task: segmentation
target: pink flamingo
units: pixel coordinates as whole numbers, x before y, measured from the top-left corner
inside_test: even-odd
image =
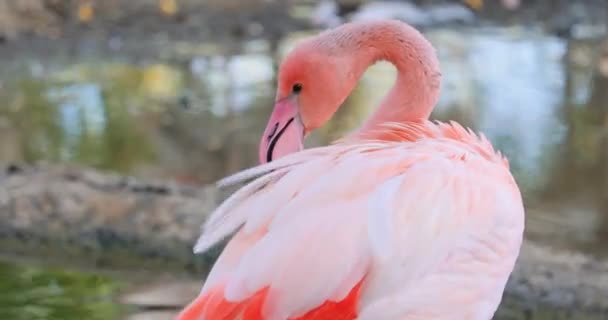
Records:
[[[181,312],[177,319],[272,319],[326,320],[367,319],[490,319],[500,303],[505,285],[519,254],[524,226],[524,210],[520,193],[505,160],[483,136],[479,136],[455,123],[428,122],[428,118],[438,99],[441,75],[433,47],[420,33],[407,24],[395,20],[346,24],[302,42],[288,55],[280,68],[276,104],[261,141],[260,158],[264,164],[241,172],[221,182],[228,185],[253,179],[229,198],[211,215],[195,248],[195,252],[203,251],[237,230],[213,267],[198,297]],[[343,102],[367,67],[380,59],[394,64],[398,72],[396,84],[371,118],[358,130],[342,140],[328,146],[303,150],[302,141],[306,135],[326,122]]]

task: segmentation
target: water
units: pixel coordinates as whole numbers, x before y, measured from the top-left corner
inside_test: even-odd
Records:
[[[119,319],[126,309],[113,301],[113,295],[121,286],[109,278],[94,273],[80,272],[62,269],[0,262],[0,315],[0,319],[23,320],[51,320],[84,319],[98,320],[107,319]]]
[[[84,59],[56,57],[10,61],[10,65],[0,65],[0,162],[35,162],[40,161],[77,163],[143,177],[169,179],[195,184],[210,183],[228,174],[256,163],[258,141],[272,106],[277,60],[305,33],[288,35],[277,45],[261,40],[245,43],[237,49],[221,50],[221,45],[212,43],[196,45],[197,54],[139,62],[134,58],[117,54]],[[558,247],[578,250],[605,257],[608,251],[600,244],[608,238],[608,161],[605,119],[608,115],[607,80],[594,77],[599,46],[597,40],[568,40],[522,28],[474,28],[429,30],[426,34],[438,49],[444,75],[443,94],[432,118],[443,120],[451,119],[483,132],[510,160],[513,172],[523,191],[528,214],[527,237]],[[23,319],[113,319],[121,308],[109,299],[114,293],[113,284],[93,275],[77,275],[56,271],[2,264],[0,268],[1,305],[6,305],[0,318]],[[369,70],[345,105],[331,122],[312,136],[307,145],[325,144],[357,126],[373,109],[396,77],[391,65],[380,63]]]

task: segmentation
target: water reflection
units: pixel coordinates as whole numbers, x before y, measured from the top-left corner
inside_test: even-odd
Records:
[[[277,62],[299,40],[312,32],[303,32],[289,35],[276,44],[261,41],[245,43],[236,50],[221,50],[211,44],[190,52],[183,45],[175,47],[182,58],[194,52],[186,61],[154,61],[142,64],[119,62],[117,58],[85,63],[56,63],[50,67],[36,67],[16,78],[4,79],[0,94],[0,161],[69,161],[141,176],[177,180],[190,183],[210,183],[234,171],[256,164],[258,142],[273,102]],[[455,30],[437,29],[426,32],[438,50],[444,74],[443,94],[432,117],[443,120],[452,119],[482,131],[509,157],[515,175],[522,187],[529,211],[529,233],[540,238],[555,239],[566,228],[576,234],[568,243],[577,247],[599,249],[597,236],[604,232],[599,221],[605,221],[608,176],[606,146],[607,77],[597,72],[599,45],[594,39],[568,40],[521,28],[466,28]],[[395,70],[386,63],[379,63],[369,70],[333,120],[307,141],[309,146],[327,143],[359,125],[387,91],[395,77]]]
[[[544,179],[547,175],[544,171],[546,161],[551,161],[550,155],[553,149],[559,146],[563,138],[563,125],[558,117],[559,108],[562,97],[556,93],[563,91],[563,69],[561,59],[565,51],[565,43],[559,38],[538,34],[528,34],[524,37],[505,31],[492,30],[478,35],[472,35],[461,50],[462,60],[449,62],[465,68],[469,76],[463,77],[456,73],[445,72],[448,85],[456,88],[456,93],[462,91],[459,87],[469,88],[474,94],[471,102],[450,100],[449,90],[440,104],[455,103],[462,109],[468,107],[473,110],[458,113],[469,115],[472,127],[483,132],[495,143],[497,147],[510,157],[511,166],[518,176],[521,187],[525,189],[537,189],[545,187]]]

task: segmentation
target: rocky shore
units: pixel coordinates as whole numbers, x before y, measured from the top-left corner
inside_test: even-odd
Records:
[[[165,270],[186,270],[200,275],[216,257],[218,250],[199,256],[193,256],[191,249],[204,219],[225,195],[213,186],[194,187],[162,182],[146,182],[94,170],[70,166],[49,166],[23,167],[12,165],[3,169],[0,175],[0,246],[3,253],[28,255],[35,254],[43,258],[84,259],[99,266],[156,266]],[[501,319],[561,319],[564,314],[583,313],[591,319],[604,319],[608,313],[608,261],[601,261],[583,254],[558,250],[528,241],[524,246],[515,271],[508,285],[504,304],[500,311]]]
[[[207,261],[194,258],[191,247],[198,234],[201,223],[219,200],[219,192],[213,187],[190,187],[173,184],[138,181],[134,179],[71,166],[49,167],[45,166],[25,167],[12,165],[5,168],[0,175],[0,220],[0,247],[3,252],[43,255],[52,258],[57,255],[69,259],[93,261],[96,266],[112,265],[125,266],[145,261],[148,267],[155,264],[166,265],[200,271],[205,267]]]

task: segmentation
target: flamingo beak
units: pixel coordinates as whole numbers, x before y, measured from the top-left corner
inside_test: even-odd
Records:
[[[260,163],[266,163],[284,156],[291,153],[297,152],[303,149],[304,127],[299,115],[296,99],[296,97],[290,96],[276,102],[275,106],[263,135],[260,143],[259,154]]]

